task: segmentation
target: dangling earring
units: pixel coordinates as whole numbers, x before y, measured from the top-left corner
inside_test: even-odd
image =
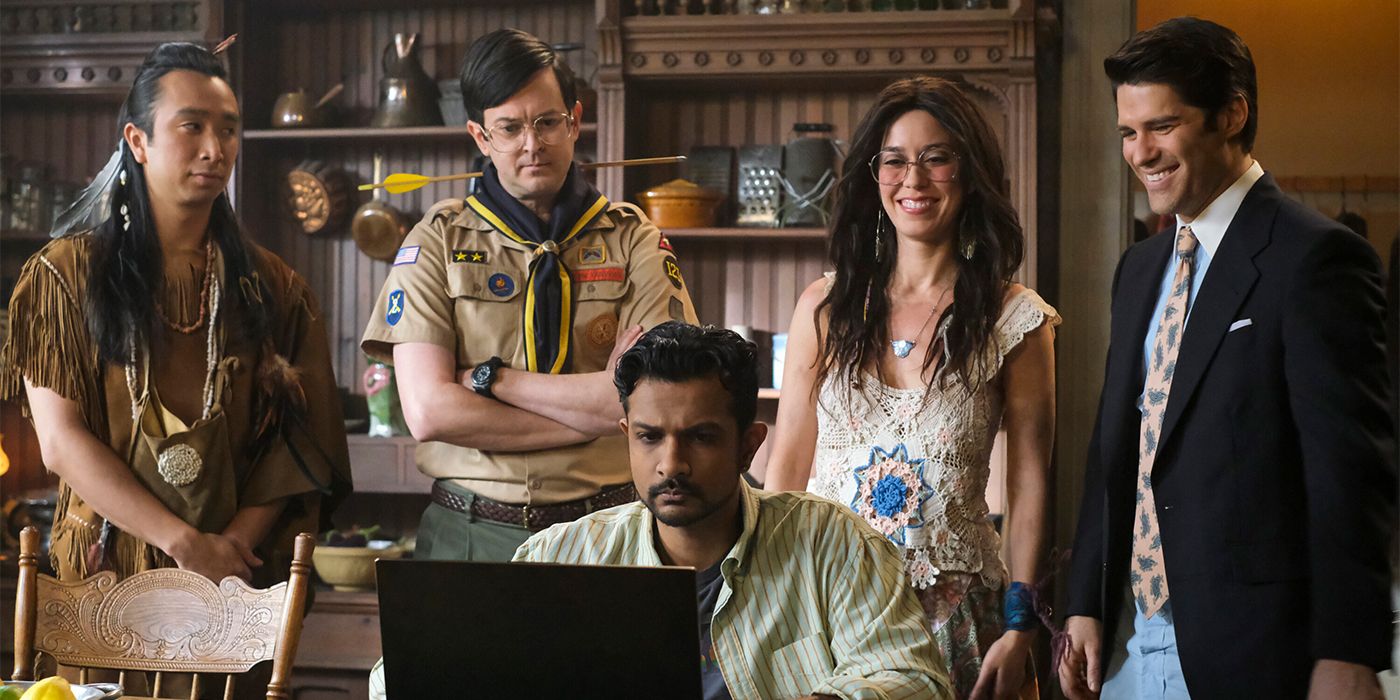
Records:
[[[874,247],[874,256],[875,262],[879,263],[882,258],[882,234],[884,227],[884,221],[885,219],[882,206],[877,211],[877,225],[875,230]]]
[[[966,260],[970,260],[975,256],[977,245],[976,237],[962,235],[961,254]]]
[[[129,212],[128,204],[124,201],[120,207],[119,211],[123,219],[123,223],[122,227],[123,231],[129,231],[131,224],[131,219]],[[118,176],[120,187],[124,189],[127,184],[127,173],[124,168],[120,171]],[[123,192],[123,197],[125,197],[125,192]]]

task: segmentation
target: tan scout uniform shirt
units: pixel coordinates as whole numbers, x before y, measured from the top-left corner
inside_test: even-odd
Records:
[[[393,344],[409,342],[433,343],[454,351],[459,371],[498,355],[514,369],[526,368],[523,334],[524,302],[532,249],[499,233],[458,198],[437,203],[406,238],[382,290],[362,340],[362,350],[373,359],[391,363]],[[571,276],[573,294],[572,373],[604,370],[619,327],[641,324],[645,329],[671,319],[697,323],[695,311],[674,254],[658,229],[632,205],[612,203],[609,210],[563,247],[558,257]],[[449,479],[484,497],[510,503],[550,504],[592,496],[605,486],[631,481],[625,437],[617,434],[562,448],[525,452],[487,452],[440,442],[425,442],[415,450],[419,469],[429,477]]]

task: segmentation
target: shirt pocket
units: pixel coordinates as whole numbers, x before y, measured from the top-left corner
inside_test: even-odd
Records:
[[[571,271],[571,284],[575,297],[580,305],[587,303],[612,306],[616,306],[629,290],[632,284],[622,275],[625,271],[621,268],[596,268],[591,270]],[[611,273],[614,269],[617,272],[603,276],[588,274],[603,272]]]
[[[574,297],[573,339],[574,372],[597,371],[603,369],[613,348],[621,316],[621,305],[630,290],[630,283],[618,274],[611,279],[575,280],[571,286]]]
[[[492,266],[458,263],[450,263],[447,270],[448,292],[455,299],[471,299],[498,302],[508,302],[520,295],[527,281],[526,276],[518,271]]]
[[[811,694],[812,690],[830,677],[834,668],[830,655],[829,644],[822,633],[817,633],[800,639],[777,650],[771,656],[772,675],[780,697],[799,697]]]
[[[446,270],[447,290],[452,302],[457,341],[457,362],[459,367],[472,367],[492,356],[501,356],[509,366],[524,366],[520,300],[525,292],[526,276],[517,270],[502,267],[465,263],[449,263]]]

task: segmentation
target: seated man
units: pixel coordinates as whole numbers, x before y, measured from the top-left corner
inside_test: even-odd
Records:
[[[596,565],[687,566],[696,568],[705,698],[785,698],[825,696],[856,698],[951,698],[947,677],[895,547],[846,507],[805,493],[768,493],[751,489],[741,478],[767,434],[767,425],[755,422],[757,383],[755,347],[731,331],[667,322],[648,332],[618,360],[614,379],[625,415],[619,423],[628,441],[633,482],[642,501],[590,514],[574,522],[556,525],[530,538],[517,551],[514,560]]]

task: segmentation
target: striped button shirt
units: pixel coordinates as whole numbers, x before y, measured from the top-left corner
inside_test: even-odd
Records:
[[[724,583],[712,618],[712,650],[734,700],[792,698],[810,694],[827,694],[845,698],[952,698],[949,681],[917,600],[905,581],[903,563],[895,546],[842,505],[803,493],[770,493],[752,489],[742,482],[743,528],[738,540],[720,565]],[[531,537],[516,551],[515,560],[572,564],[662,566],[653,537],[653,516],[642,503],[636,502],[591,514],[571,523],[556,525]]]

